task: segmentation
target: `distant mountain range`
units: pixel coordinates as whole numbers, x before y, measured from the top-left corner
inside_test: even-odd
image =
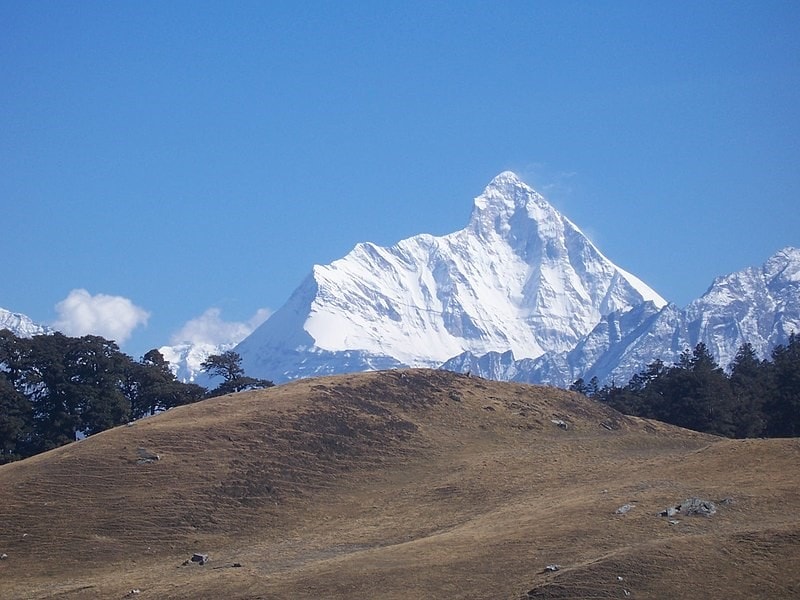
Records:
[[[316,266],[284,306],[237,346],[247,372],[281,381],[313,375],[404,366],[435,367],[466,351],[474,355],[511,350],[515,356],[531,358],[572,350],[609,312],[629,310],[647,301],[660,308],[667,303],[648,286],[607,259],[576,226],[509,171],[498,175],[476,200],[467,228],[445,236],[417,235],[388,248],[361,242],[345,257],[325,266]]]
[[[360,242],[350,253],[328,265],[316,265],[283,306],[234,349],[242,356],[246,374],[279,382],[310,376],[401,367],[441,367],[494,379],[567,386],[580,377],[622,384],[652,361],[676,362],[682,352],[703,341],[721,365],[727,367],[741,344],[748,341],[762,358],[776,345],[785,343],[792,332],[800,332],[800,249],[784,248],[762,265],[715,279],[708,291],[683,309],[668,303],[643,281],[609,261],[578,228],[512,172],[498,174],[476,199],[466,228],[444,236],[416,235],[389,247]],[[194,380],[205,357],[231,348],[185,345],[159,348],[182,380]],[[0,326],[28,335],[44,332],[22,315],[0,311]]]
[[[604,316],[593,329],[569,351],[545,354],[535,359],[516,360],[512,352],[477,355],[468,351],[446,362],[442,367],[450,370],[471,372],[488,378],[524,382],[544,382],[563,387],[581,377],[586,381],[596,376],[600,382],[623,384],[653,360],[659,359],[668,364],[677,362],[682,352],[703,342],[723,368],[729,366],[741,345],[748,341],[762,359],[777,345],[786,343],[791,332],[800,333],[800,248],[786,248],[776,253],[762,267],[753,267],[716,279],[706,293],[682,310],[672,304],[660,308],[648,301],[626,311],[614,311]]]
[[[417,235],[388,248],[361,242],[346,257],[324,266],[316,266],[281,309],[236,347],[248,374],[280,381],[315,375],[406,366],[438,366],[491,378],[567,386],[579,377],[624,383],[656,358],[671,364],[685,351],[704,341],[722,366],[727,366],[742,343],[748,341],[762,357],[800,328],[800,250],[790,247],[778,252],[763,265],[716,279],[706,293],[683,309],[668,303],[643,281],[609,261],[573,223],[510,171],[498,175],[476,199],[466,228],[446,236]]]

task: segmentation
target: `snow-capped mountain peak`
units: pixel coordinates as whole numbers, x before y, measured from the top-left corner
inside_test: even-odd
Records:
[[[769,284],[776,282],[782,285],[793,283],[800,283],[800,248],[788,247],[777,252],[764,263],[763,271],[765,279]]]
[[[237,347],[248,372],[279,381],[309,374],[402,365],[434,366],[464,351],[480,353],[513,351],[516,357],[536,357],[546,352],[568,350],[608,312],[627,309],[649,299],[663,307],[664,300],[654,291],[604,257],[579,229],[510,171],[499,174],[474,201],[472,214],[466,228],[446,236],[417,235],[387,247],[361,242],[344,258],[316,267],[281,309]]]
[[[557,228],[547,227],[561,220],[561,216],[541,195],[519,179],[513,172],[507,171],[495,177],[480,196],[475,198],[468,228],[476,234],[484,238],[496,235],[507,238],[513,243],[517,240],[526,239],[530,233],[528,229],[532,223],[538,223],[541,229],[539,235],[545,236],[557,234]]]
[[[478,233],[506,233],[510,228],[510,220],[518,210],[526,209],[529,202],[542,198],[534,191],[526,186],[514,173],[507,171],[494,178],[486,188],[482,194],[474,199],[472,214],[470,220],[470,227]]]

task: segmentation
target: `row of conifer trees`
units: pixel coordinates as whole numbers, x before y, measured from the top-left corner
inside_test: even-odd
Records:
[[[787,344],[775,347],[767,360],[759,360],[751,344],[742,344],[727,373],[719,366],[703,343],[682,354],[678,363],[669,366],[657,359],[622,387],[610,385],[599,388],[595,379],[587,383],[579,379],[570,388],[610,405],[623,413],[655,419],[699,431],[730,437],[800,437],[800,337],[792,333]]]

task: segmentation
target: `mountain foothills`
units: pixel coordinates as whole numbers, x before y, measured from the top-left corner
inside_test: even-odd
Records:
[[[409,598],[513,600],[583,598],[703,598],[711,599],[792,598],[800,594],[800,479],[796,476],[800,439],[729,440],[622,414],[603,404],[562,389],[487,380],[441,370],[409,369],[311,378],[182,406],[0,468],[0,597],[7,600],[155,598],[161,600],[354,599],[405,600]]]

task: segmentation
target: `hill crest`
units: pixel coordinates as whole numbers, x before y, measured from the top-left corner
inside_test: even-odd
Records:
[[[533,589],[557,598],[556,588],[572,590],[591,573],[616,592],[616,574],[624,576],[638,597],[666,597],[674,582],[674,567],[659,558],[689,551],[701,563],[683,584],[701,586],[725,576],[738,583],[759,569],[758,586],[775,593],[799,584],[795,575],[774,572],[766,561],[781,565],[796,556],[798,483],[792,469],[800,455],[797,440],[722,440],[655,422],[627,417],[576,394],[551,388],[497,382],[440,371],[398,370],[302,380],[268,389],[207,400],[92,436],[78,443],[0,467],[0,518],[9,525],[0,531],[0,593],[4,598],[119,597],[140,588],[142,598],[377,597],[517,598]],[[715,499],[733,497],[736,503],[711,519],[689,520],[675,527],[655,515],[665,506],[695,495]],[[711,549],[723,544],[738,548],[744,539],[767,540],[763,557],[731,574]],[[195,551],[210,555],[208,566],[183,564]],[[755,588],[744,586],[737,594],[702,593],[703,597],[744,597]],[[627,502],[637,506],[623,518],[614,511]],[[562,565],[560,573],[543,572],[550,562]],[[613,570],[598,575],[598,564]]]

